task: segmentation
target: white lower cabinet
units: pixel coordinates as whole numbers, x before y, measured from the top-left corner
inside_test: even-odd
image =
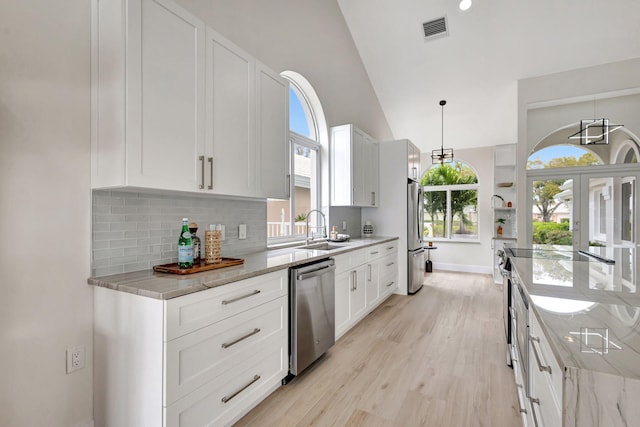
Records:
[[[335,288],[335,335],[337,340],[377,306],[390,296],[397,287],[397,245],[392,242],[385,244],[377,245],[343,254],[334,257],[336,265]]]
[[[231,425],[278,387],[288,371],[288,315],[287,270],[282,270],[169,300],[158,300],[99,287],[95,288],[95,312],[94,347],[96,373],[94,383],[96,425],[102,427],[131,425],[156,427],[219,426]]]
[[[535,316],[531,314],[529,351],[530,393],[529,399],[531,404],[532,417],[536,418],[533,425],[551,427],[562,426],[562,372],[554,356]]]

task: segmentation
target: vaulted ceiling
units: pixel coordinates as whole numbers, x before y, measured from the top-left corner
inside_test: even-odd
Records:
[[[448,101],[444,109],[444,146],[456,148],[480,147],[517,142],[517,80],[632,58],[640,57],[640,0],[474,0],[470,9],[463,12],[458,8],[459,0],[337,0],[395,138],[409,138],[425,152],[440,147],[442,135],[440,99]],[[445,16],[447,20],[449,35],[424,41],[421,23]]]

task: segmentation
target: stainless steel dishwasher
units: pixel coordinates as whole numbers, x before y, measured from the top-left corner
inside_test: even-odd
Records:
[[[329,258],[320,261],[290,269],[289,285],[290,305],[290,314],[289,347],[290,360],[289,375],[283,382],[285,383],[303,371],[330,348],[335,342],[335,317],[334,300],[335,290],[334,286],[335,264],[333,259]]]

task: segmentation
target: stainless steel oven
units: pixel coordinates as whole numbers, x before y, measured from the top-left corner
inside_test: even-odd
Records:
[[[512,329],[513,345],[519,360],[522,372],[525,395],[529,397],[528,355],[529,331],[529,304],[523,290],[519,280],[517,274],[511,274],[511,284],[512,288],[511,293],[512,308],[511,312],[512,322]]]

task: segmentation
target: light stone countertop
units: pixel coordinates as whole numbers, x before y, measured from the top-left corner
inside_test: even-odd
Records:
[[[325,250],[317,250],[293,248],[279,249],[273,249],[237,256],[245,260],[244,264],[187,275],[178,275],[167,273],[160,273],[149,270],[98,277],[92,277],[87,280],[89,284],[157,299],[166,300],[230,283],[299,265],[370,246],[397,240],[397,237],[373,237],[352,239],[347,242],[340,243],[330,242],[331,246],[339,246],[341,249]]]
[[[630,421],[640,422],[640,360],[640,321],[639,252],[633,248],[590,248],[591,251],[615,261],[613,265],[590,259],[583,260],[536,258],[510,258],[514,271],[530,300],[530,310],[536,317],[548,340],[557,361],[564,370],[563,426],[627,426]],[[569,254],[570,248],[559,248],[556,254]]]

